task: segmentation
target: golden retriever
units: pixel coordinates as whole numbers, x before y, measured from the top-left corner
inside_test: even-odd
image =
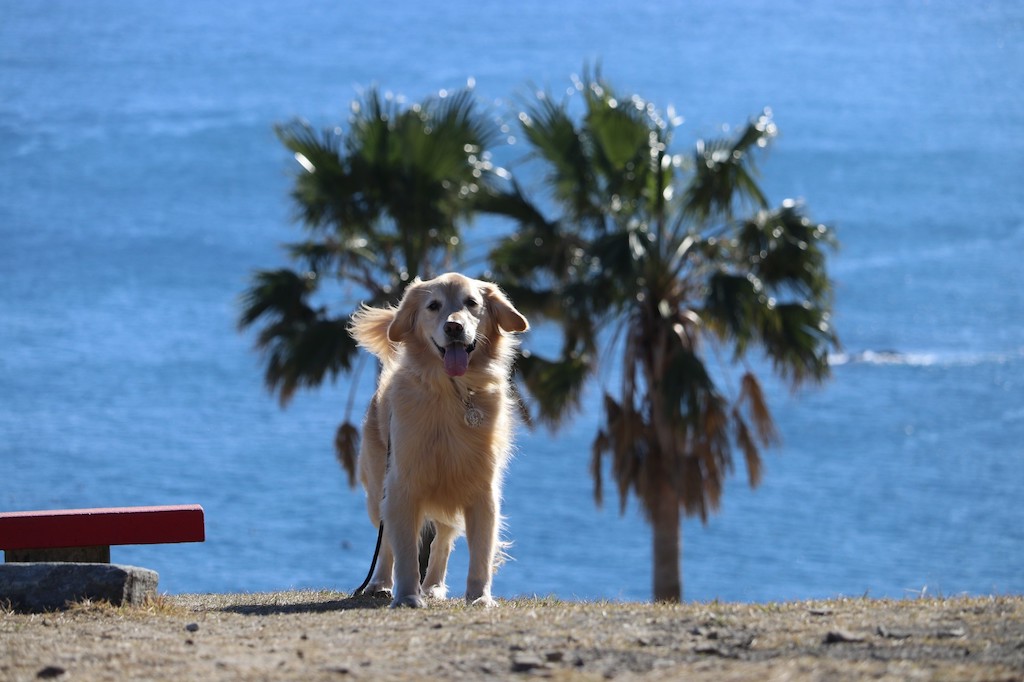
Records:
[[[512,334],[527,331],[529,324],[495,285],[452,272],[427,281],[415,280],[407,289],[397,309],[363,307],[353,315],[350,332],[359,345],[376,355],[383,363],[377,389],[366,414],[358,461],[359,477],[367,493],[368,513],[375,526],[383,520],[384,536],[378,564],[368,586],[369,592],[393,591],[392,606],[423,607],[425,598],[446,598],[447,561],[457,535],[465,532],[469,551],[469,565],[465,599],[471,603],[492,607],[491,582],[501,545],[499,540],[501,476],[510,453],[513,406],[508,375],[518,341]],[[427,520],[436,526],[427,566],[421,585],[418,558],[420,529]]]

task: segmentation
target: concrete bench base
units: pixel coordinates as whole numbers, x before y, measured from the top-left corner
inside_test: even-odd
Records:
[[[9,563],[0,565],[0,604],[21,612],[39,612],[65,609],[69,604],[85,600],[105,601],[115,605],[141,604],[157,595],[158,574],[152,570],[131,566],[102,563]]]
[[[69,562],[78,563],[110,563],[110,547],[106,545],[60,548],[5,550],[5,561],[9,563]]]

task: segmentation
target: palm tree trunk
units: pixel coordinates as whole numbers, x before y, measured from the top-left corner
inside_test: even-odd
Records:
[[[653,533],[653,594],[655,602],[666,602],[679,603],[682,598],[682,584],[680,566],[681,540],[680,511],[678,496],[670,482],[659,483],[650,507]]]

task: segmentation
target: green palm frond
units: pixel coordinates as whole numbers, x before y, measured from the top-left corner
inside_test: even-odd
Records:
[[[621,102],[607,85],[592,84],[586,89],[588,109],[584,120],[586,135],[590,143],[591,158],[601,179],[600,186],[615,224],[620,227],[628,226],[638,214],[647,213],[654,224],[666,200],[665,190],[672,182],[674,167],[666,155],[671,131],[650,104],[635,96]]]
[[[749,485],[756,486],[764,473],[760,450],[778,443],[778,435],[760,383],[750,371],[743,374],[737,396],[729,397],[718,386],[724,373],[710,363],[740,363],[750,351],[764,351],[775,373],[795,387],[828,376],[828,352],[839,343],[829,323],[832,301],[825,255],[835,243],[831,228],[812,222],[794,201],[772,209],[758,182],[757,156],[778,133],[768,109],[734,134],[696,142],[690,159],[671,152],[673,128],[652,105],[638,97],[620,98],[597,72],[574,81],[583,102],[582,114],[544,94],[520,114],[524,136],[551,192],[543,202],[553,217],[534,207],[517,186],[512,194],[488,198],[490,205],[519,222],[521,230],[491,251],[495,275],[536,317],[535,326],[551,321],[562,331],[563,353],[557,361],[524,356],[522,378],[548,423],[555,424],[577,406],[583,384],[594,374],[599,347],[608,343],[621,370],[605,384],[602,419],[590,451],[595,501],[603,501],[605,468],[609,463],[623,509],[629,496],[636,495],[656,528],[655,538],[672,538],[670,524],[679,525],[675,506],[704,520],[720,506],[725,480],[734,470],[733,451],[743,453]],[[663,596],[673,598],[672,585],[667,580]],[[666,509],[665,495],[675,496]]]
[[[299,166],[294,176],[294,185],[291,193],[297,221],[311,231],[333,230],[341,234],[351,234],[365,231],[379,216],[379,208],[369,198],[348,159],[342,158],[339,137],[332,129],[318,133],[305,121],[295,121],[291,123],[275,126],[275,132],[283,144],[292,151]]]
[[[586,145],[581,133],[569,113],[567,103],[556,104],[550,96],[545,96],[520,115],[523,131],[533,150],[533,158],[541,160],[546,167],[545,183],[553,193],[555,199],[569,210],[573,222],[590,227],[603,225],[604,215],[600,193]]]
[[[765,148],[776,134],[776,128],[771,119],[770,112],[766,110],[759,118],[749,123],[736,137],[711,140],[698,140],[695,146],[691,178],[683,196],[684,211],[698,222],[703,222],[715,216],[732,217],[738,208],[752,207],[756,209],[767,208],[768,201],[756,180],[757,172],[752,152],[756,149]]]
[[[706,297],[699,313],[701,318],[709,324],[709,329],[713,330],[722,338],[732,343],[737,357],[745,353],[751,341],[755,339],[758,330],[763,328],[765,316],[769,314],[772,303],[761,281],[752,273],[737,273],[724,270],[716,270],[706,281]]]
[[[537,418],[540,422],[552,426],[562,421],[566,415],[578,409],[584,384],[592,368],[586,356],[580,355],[563,357],[556,361],[549,360],[534,354],[525,353],[517,360],[517,367],[520,377],[530,394],[535,400],[538,411]]]
[[[481,115],[478,109],[477,101],[472,90],[465,89],[431,101],[427,108],[431,129],[431,133],[438,142],[438,146],[442,151],[462,149],[465,154],[469,154],[475,161],[464,156],[457,163],[453,163],[453,172],[461,171],[467,160],[474,169],[481,169],[485,166],[488,151],[496,142],[499,136],[498,128],[489,117]],[[455,154],[450,157],[454,160]]]
[[[760,341],[777,374],[787,381],[795,388],[808,381],[820,382],[830,375],[828,356],[830,350],[838,346],[838,341],[830,322],[829,311],[804,302],[775,305],[760,331]]]
[[[318,130],[303,120],[274,126],[279,139],[297,161],[291,192],[297,222],[308,232],[305,239],[285,247],[296,268],[256,272],[241,301],[240,328],[257,327],[256,347],[264,353],[266,384],[285,404],[298,389],[315,387],[349,370],[357,348],[347,333],[347,315],[331,310],[357,301],[331,301],[327,293],[338,289],[319,286],[322,281],[335,281],[346,295],[373,305],[393,303],[415,276],[428,277],[449,266],[462,249],[461,231],[477,211],[476,195],[500,195],[499,174],[491,164],[489,146],[498,138],[495,124],[479,111],[471,91],[443,93],[412,106],[372,88],[353,103],[347,125]],[[313,307],[314,294],[326,303]],[[347,430],[344,443],[353,443]]]
[[[338,373],[349,369],[356,350],[355,343],[347,333],[348,319],[332,319],[321,309],[313,309],[307,299],[316,289],[316,278],[282,270],[256,272],[255,283],[243,296],[239,326],[245,328],[261,321],[265,323],[257,335],[256,346],[266,357],[265,382],[270,390],[278,393],[281,404],[286,406],[298,388],[318,386],[327,377],[336,377]]]
[[[669,340],[664,374],[660,376],[660,390],[664,397],[663,403],[666,413],[660,416],[666,419],[684,422],[691,425],[698,423],[705,408],[716,401],[718,393],[713,379],[703,358],[692,346],[690,342],[673,333],[669,333],[664,337]]]
[[[261,270],[254,273],[252,286],[243,293],[241,300],[242,312],[239,319],[239,329],[245,329],[265,316],[275,320],[285,319],[308,320],[316,315],[307,302],[307,297],[316,289],[317,283],[315,278],[308,275],[301,275],[289,269]]]
[[[347,331],[349,324],[348,317],[334,318],[319,315],[310,321],[281,320],[264,328],[259,337],[258,344],[266,354],[265,382],[270,390],[278,392],[282,406],[289,402],[298,388],[315,388],[329,378],[334,380],[340,372],[350,370],[358,348]]]
[[[536,205],[525,195],[522,186],[512,177],[501,190],[490,186],[472,198],[474,209],[482,213],[505,217],[517,223],[519,227],[518,234],[526,231],[542,236],[554,233],[557,229],[557,225],[551,223]]]
[[[787,201],[775,209],[758,211],[754,216],[739,225],[736,242],[738,257],[744,259],[753,272],[769,286],[803,297],[821,298],[829,296],[830,285],[825,266],[826,256],[825,247],[834,247],[836,240],[827,226],[812,222],[795,202]]]
[[[615,391],[606,391],[604,419],[591,448],[596,500],[603,497],[602,461],[609,456],[622,503],[633,492],[648,505],[670,479],[685,512],[705,518],[718,507],[734,449],[743,453],[749,482],[755,486],[763,473],[759,449],[776,444],[778,437],[759,382],[745,373],[738,396],[730,400],[720,391],[704,345],[726,346],[734,363],[756,348],[766,353],[776,373],[794,385],[827,377],[827,351],[838,343],[829,325],[832,286],[826,271],[826,254],[835,241],[829,228],[809,220],[799,205],[789,202],[772,209],[758,182],[757,156],[778,133],[768,109],[731,135],[696,142],[690,163],[670,151],[673,129],[653,106],[638,97],[621,98],[597,72],[575,82],[584,110],[576,117],[567,100],[559,102],[546,95],[525,108],[521,118],[533,161],[539,164],[550,189],[554,219],[518,204],[523,194],[507,200],[506,213],[518,212],[521,230],[491,252],[495,271],[535,313],[561,326],[564,357],[590,356],[618,330],[627,330],[621,347],[622,379]],[[575,392],[594,364],[559,367],[559,361],[526,360],[534,376],[526,388],[565,397],[570,382]],[[545,419],[555,421],[569,400],[549,402]]]
[[[303,267],[313,276],[318,278],[335,276],[339,272],[358,272],[384,266],[380,255],[390,250],[377,239],[375,244],[364,238],[356,237],[342,240],[326,237],[320,241],[306,241],[283,245],[290,258]]]
[[[610,91],[602,90],[602,97],[594,96],[592,88],[588,88],[588,107],[584,120],[585,129],[593,145],[592,153],[601,174],[610,177],[627,175],[631,173],[643,172],[650,159],[648,148],[651,129],[643,115],[643,109],[639,110],[629,102],[619,102]]]

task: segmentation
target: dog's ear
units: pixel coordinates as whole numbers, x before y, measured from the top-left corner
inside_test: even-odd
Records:
[[[489,312],[494,318],[501,329],[512,332],[525,332],[530,328],[527,320],[512,304],[501,290],[495,285],[483,282],[480,288],[484,296]]]
[[[394,318],[388,328],[388,340],[396,343],[405,341],[407,337],[414,332],[418,311],[422,304],[424,291],[419,285],[421,281],[417,278],[407,289],[395,313]]]

